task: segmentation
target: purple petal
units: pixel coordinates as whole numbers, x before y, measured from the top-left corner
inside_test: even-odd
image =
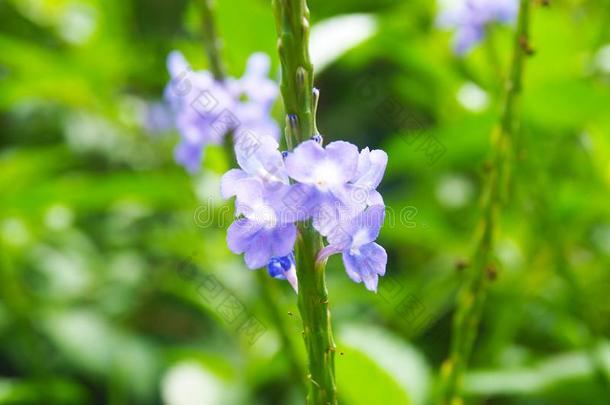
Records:
[[[343,218],[350,218],[364,210],[371,191],[365,188],[351,184],[343,184],[338,187],[333,187],[331,191],[333,197],[337,200],[336,205],[341,212]]]
[[[342,223],[341,213],[339,209],[341,203],[337,200],[333,198],[325,198],[319,200],[318,204],[315,207],[312,212],[312,225],[322,236],[327,236],[334,231],[339,231],[343,234],[340,224]]]
[[[385,217],[385,206],[377,205],[368,208],[363,212],[353,217],[343,221],[327,234],[328,243],[340,249],[358,248],[375,240],[378,236]]]
[[[292,224],[286,224],[276,228],[269,234],[269,242],[273,255],[274,256],[279,257],[286,256],[293,251],[297,233],[296,225]]]
[[[383,150],[377,150],[369,151],[368,147],[360,152],[356,177],[353,181],[355,185],[368,190],[373,190],[378,186],[382,179],[387,165],[388,156]]]
[[[363,282],[368,290],[376,292],[378,281],[378,276],[384,276],[387,263],[387,254],[384,248],[374,242],[363,246],[356,250],[347,250],[343,252],[343,262],[348,275],[354,282]]]
[[[236,254],[240,254],[247,251],[253,239],[262,228],[262,225],[256,223],[245,218],[241,218],[234,221],[229,227],[227,231],[227,243],[230,250]]]
[[[257,269],[266,266],[273,255],[271,247],[268,241],[268,233],[264,230],[262,230],[254,236],[245,252],[244,259],[247,267],[251,269]]]
[[[325,151],[319,144],[312,140],[308,140],[298,145],[288,156],[285,161],[286,169],[289,176],[299,182],[311,184],[315,182],[314,171],[316,166],[322,162],[326,155]]]
[[[312,216],[313,208],[317,206],[319,196],[314,187],[306,184],[297,183],[292,185],[279,187],[269,184],[269,188],[272,192],[272,204],[276,209],[280,223],[286,223],[307,220]]]
[[[172,77],[176,77],[183,73],[191,70],[190,66],[183,55],[180,51],[173,51],[168,55],[167,62],[167,68],[169,72]]]
[[[332,174],[338,177],[337,182],[346,182],[352,179],[357,169],[359,153],[358,152],[358,148],[354,145],[348,142],[342,141],[335,141],[326,146],[327,159],[335,163],[339,170],[337,174]]]
[[[248,178],[248,174],[242,170],[238,169],[231,169],[226,173],[222,176],[221,183],[221,194],[224,199],[227,199],[235,195],[238,189],[240,180]]]
[[[337,249],[335,246],[329,245],[321,249],[318,253],[316,259],[317,262],[321,262],[321,261],[325,260],[332,255],[340,252],[341,250]]]
[[[183,166],[190,173],[196,173],[200,169],[201,163],[203,156],[203,145],[194,144],[189,142],[183,141],[177,145],[174,151],[174,157],[177,163]]]
[[[475,26],[462,26],[456,33],[454,39],[454,49],[457,54],[462,55],[466,53],[476,44],[482,40],[484,35],[484,31],[483,27]]]
[[[381,205],[385,206],[385,204],[383,198],[380,193],[375,190],[369,192],[367,201],[367,205],[371,206],[376,205]]]
[[[256,52],[251,55],[248,60],[245,74],[250,76],[261,77],[266,77],[269,72],[271,62],[270,57],[266,54],[262,52]]]
[[[241,132],[236,139],[235,146],[235,152],[238,163],[243,170],[249,174],[258,177],[262,180],[268,182],[275,182],[288,183],[288,180],[282,155],[278,148],[278,143],[272,138],[268,136],[260,136],[254,133],[248,132]]]
[[[262,228],[250,238],[250,242],[246,249],[244,258],[247,266],[251,269],[259,268],[267,265],[272,257],[279,257],[286,256],[293,251],[296,238],[296,227],[292,224],[270,229]]]
[[[263,183],[258,179],[253,177],[249,177],[241,180],[236,190],[236,202],[235,215],[244,215],[252,219],[257,213],[257,208],[264,206],[263,196],[264,190]]]

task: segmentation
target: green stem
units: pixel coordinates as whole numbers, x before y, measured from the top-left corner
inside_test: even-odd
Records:
[[[453,405],[463,403],[461,390],[464,376],[477,333],[487,293],[487,287],[494,272],[493,263],[494,234],[496,230],[496,222],[499,212],[510,160],[511,147],[510,143],[517,129],[518,119],[516,112],[518,97],[521,92],[524,61],[528,53],[529,16],[531,0],[521,0],[511,68],[506,85],[506,92],[503,109],[498,127],[493,132],[492,166],[488,174],[483,200],[483,212],[479,229],[478,243],[473,256],[472,265],[468,270],[458,300],[456,312],[453,319],[451,347],[449,357],[442,366],[442,389],[443,403]]]
[[[335,345],[332,333],[328,295],[325,280],[325,262],[319,263],[315,259],[322,246],[322,237],[308,224],[300,224],[296,253],[297,274],[299,282],[298,305],[303,323],[303,333],[308,359],[308,404],[337,404],[337,398],[335,380],[334,359]],[[289,148],[310,137],[316,133],[315,115],[316,99],[313,94],[313,67],[310,61],[308,45],[309,35],[309,11],[305,0],[273,0],[273,5],[278,35],[278,48],[282,69],[281,91],[287,116],[286,141]]]
[[[210,64],[210,69],[216,80],[221,82],[226,76],[226,75],[220,54],[221,43],[216,33],[215,22],[213,11],[213,0],[200,0],[201,4],[201,12],[203,24],[204,47]]]
[[[328,294],[325,281],[325,268],[326,262],[316,263],[315,258],[322,244],[321,237],[311,229],[300,228],[301,233],[297,242],[296,258],[297,272],[299,283],[298,306],[303,324],[303,335],[308,357],[309,379],[307,403],[312,405],[337,403],[334,360],[335,350],[335,345],[332,333]]]

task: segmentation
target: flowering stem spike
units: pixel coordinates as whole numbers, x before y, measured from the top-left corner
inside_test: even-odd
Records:
[[[281,86],[281,91],[287,114],[294,114],[298,117],[300,132],[295,140],[297,143],[309,138],[313,133],[315,118],[313,114],[313,67],[310,61],[308,46],[309,36],[309,12],[305,0],[273,0],[278,36],[278,51],[280,56],[283,72]]]
[[[203,25],[204,45],[210,65],[210,70],[217,81],[223,81],[226,75],[220,54],[221,43],[216,33],[213,11],[213,0],[200,0]]]
[[[479,236],[471,266],[465,270],[465,281],[459,296],[455,315],[453,321],[450,355],[443,365],[441,371],[443,404],[450,405],[463,403],[461,391],[463,377],[476,337],[478,326],[483,309],[490,277],[488,269],[493,265],[493,257],[495,225],[502,200],[502,187],[507,178],[507,167],[510,160],[511,140],[517,130],[517,117],[516,113],[518,97],[521,92],[524,61],[529,52],[522,46],[523,38],[527,41],[529,30],[529,19],[531,0],[520,0],[517,30],[514,41],[512,65],[507,82],[503,109],[499,124],[492,134],[492,167],[488,174],[483,197],[483,213],[479,227]]]
[[[303,335],[308,356],[309,374],[307,404],[337,404],[334,365],[335,346],[332,333],[327,290],[325,282],[325,261],[317,263],[315,259],[322,246],[322,238],[311,225],[300,224],[296,247],[296,264],[299,283],[298,302],[304,329]],[[308,48],[309,28],[309,12],[305,0],[273,0],[273,5],[278,35],[278,48],[282,69],[282,82],[280,87],[288,120],[286,130],[287,144],[290,149],[295,145],[310,138],[315,132],[315,107],[313,87],[313,67],[310,61]]]

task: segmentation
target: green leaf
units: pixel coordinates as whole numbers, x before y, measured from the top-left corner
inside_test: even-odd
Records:
[[[340,396],[346,403],[355,404],[387,403],[392,404],[423,404],[429,384],[429,372],[428,367],[422,355],[411,346],[385,331],[374,327],[352,324],[341,329],[339,335],[338,355],[336,359],[336,367],[338,391]]]

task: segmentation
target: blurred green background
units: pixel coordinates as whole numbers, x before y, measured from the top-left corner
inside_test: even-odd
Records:
[[[197,2],[182,0],[0,0],[0,404],[301,404],[304,395],[291,367],[304,361],[296,298],[289,284],[250,272],[224,244],[231,203],[220,200],[218,179],[229,167],[221,148],[208,149],[203,171],[192,177],[173,162],[172,150],[179,136],[167,123],[161,100],[168,77],[164,59],[172,49],[181,49],[196,68],[206,68]],[[499,116],[503,75],[507,69],[512,31],[508,26],[494,28],[490,39],[462,59],[451,54],[450,33],[435,29],[436,4],[422,0],[309,0],[314,28],[312,53],[325,59],[315,81],[322,92],[317,125],[328,141],[339,139],[388,151],[389,165],[380,189],[388,205],[388,219],[379,239],[389,254],[388,270],[377,295],[348,280],[339,257],[331,258],[327,272],[337,347],[336,365],[341,404],[426,404],[437,383],[439,366],[448,352],[451,320],[462,266],[471,254],[491,130]],[[527,60],[520,132],[516,138],[511,183],[501,218],[496,254],[498,277],[493,283],[465,385],[468,404],[609,404],[610,398],[601,370],[610,368],[610,1],[556,0],[548,7],[534,6],[532,36],[535,55]],[[269,0],[218,0],[216,11],[223,59],[231,75],[240,76],[250,53],[262,50],[273,57],[273,75],[278,78],[275,27]],[[409,136],[441,143],[445,153],[433,160]],[[277,120],[282,119],[281,102],[274,109]],[[286,339],[296,352],[290,357]]]

